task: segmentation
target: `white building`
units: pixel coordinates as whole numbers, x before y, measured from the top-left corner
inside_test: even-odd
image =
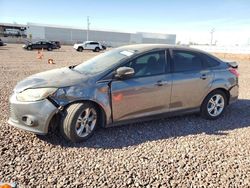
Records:
[[[131,33],[119,32],[109,31],[93,30],[89,30],[88,36],[88,40],[97,41],[101,41],[106,43],[112,46],[118,46],[126,44],[145,43],[154,43],[171,44],[175,44],[176,40],[176,34],[168,34],[146,33],[139,32],[137,33]],[[78,28],[74,28],[58,26],[44,25],[31,23],[27,23],[27,36],[32,36],[32,40],[38,40],[42,39],[49,40],[57,40],[64,44],[73,44],[77,42],[82,42],[87,40],[87,30],[82,29]]]
[[[82,42],[87,40],[87,30],[79,28],[66,27],[60,26],[48,25],[32,23],[27,23],[27,25],[23,25],[17,24],[0,23],[0,30],[6,33],[7,28],[11,28],[15,27],[24,33],[23,37],[17,36],[7,36],[3,37],[5,42],[19,42],[32,39],[32,41],[43,40],[54,40],[59,41],[63,44],[73,44],[77,42]],[[146,32],[130,33],[110,31],[93,30],[89,30],[88,36],[88,40],[104,42],[106,44],[114,47],[127,44],[146,43],[176,44],[176,35],[174,34],[144,33]],[[25,30],[21,29],[25,28]]]

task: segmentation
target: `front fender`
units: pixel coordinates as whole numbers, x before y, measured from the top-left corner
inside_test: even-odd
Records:
[[[106,121],[106,125],[112,122],[111,110],[111,106],[109,92],[109,87],[107,83],[98,83],[91,86],[84,85],[84,88],[82,85],[78,85],[64,88],[60,88],[55,95],[50,98],[57,103],[57,105],[62,107],[66,107],[70,104],[75,103],[81,101],[90,101],[97,104],[100,108],[101,107],[104,113]]]

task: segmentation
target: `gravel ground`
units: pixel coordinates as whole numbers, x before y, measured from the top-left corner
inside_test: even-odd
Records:
[[[0,73],[1,77],[0,90],[0,181],[9,182],[15,182],[21,187],[250,187],[250,181],[250,73],[250,61],[240,62],[240,92],[239,101],[230,106],[223,117],[214,121],[207,121],[196,115],[189,115],[178,117],[166,118],[105,129],[99,129],[91,139],[84,143],[72,144],[65,142],[58,133],[51,133],[46,136],[38,136],[13,128],[7,124],[8,113],[8,98],[17,82],[30,75],[39,72],[80,62],[97,54],[90,52],[78,53],[68,46],[64,46],[59,50],[51,52],[44,52],[44,60],[36,60],[36,51],[23,51],[20,45],[9,45],[0,49]],[[47,64],[48,58],[53,58],[56,64],[52,65]]]

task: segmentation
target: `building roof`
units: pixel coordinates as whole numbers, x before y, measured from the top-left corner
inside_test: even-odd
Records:
[[[0,23],[0,26],[11,27],[27,27],[27,25],[14,23]]]

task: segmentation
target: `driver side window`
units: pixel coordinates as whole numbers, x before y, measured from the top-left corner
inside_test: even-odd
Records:
[[[156,75],[165,73],[166,63],[165,51],[157,51],[159,52],[154,52],[148,53],[137,58],[133,60],[127,64],[125,66],[133,68],[135,72],[134,77],[138,77]]]

